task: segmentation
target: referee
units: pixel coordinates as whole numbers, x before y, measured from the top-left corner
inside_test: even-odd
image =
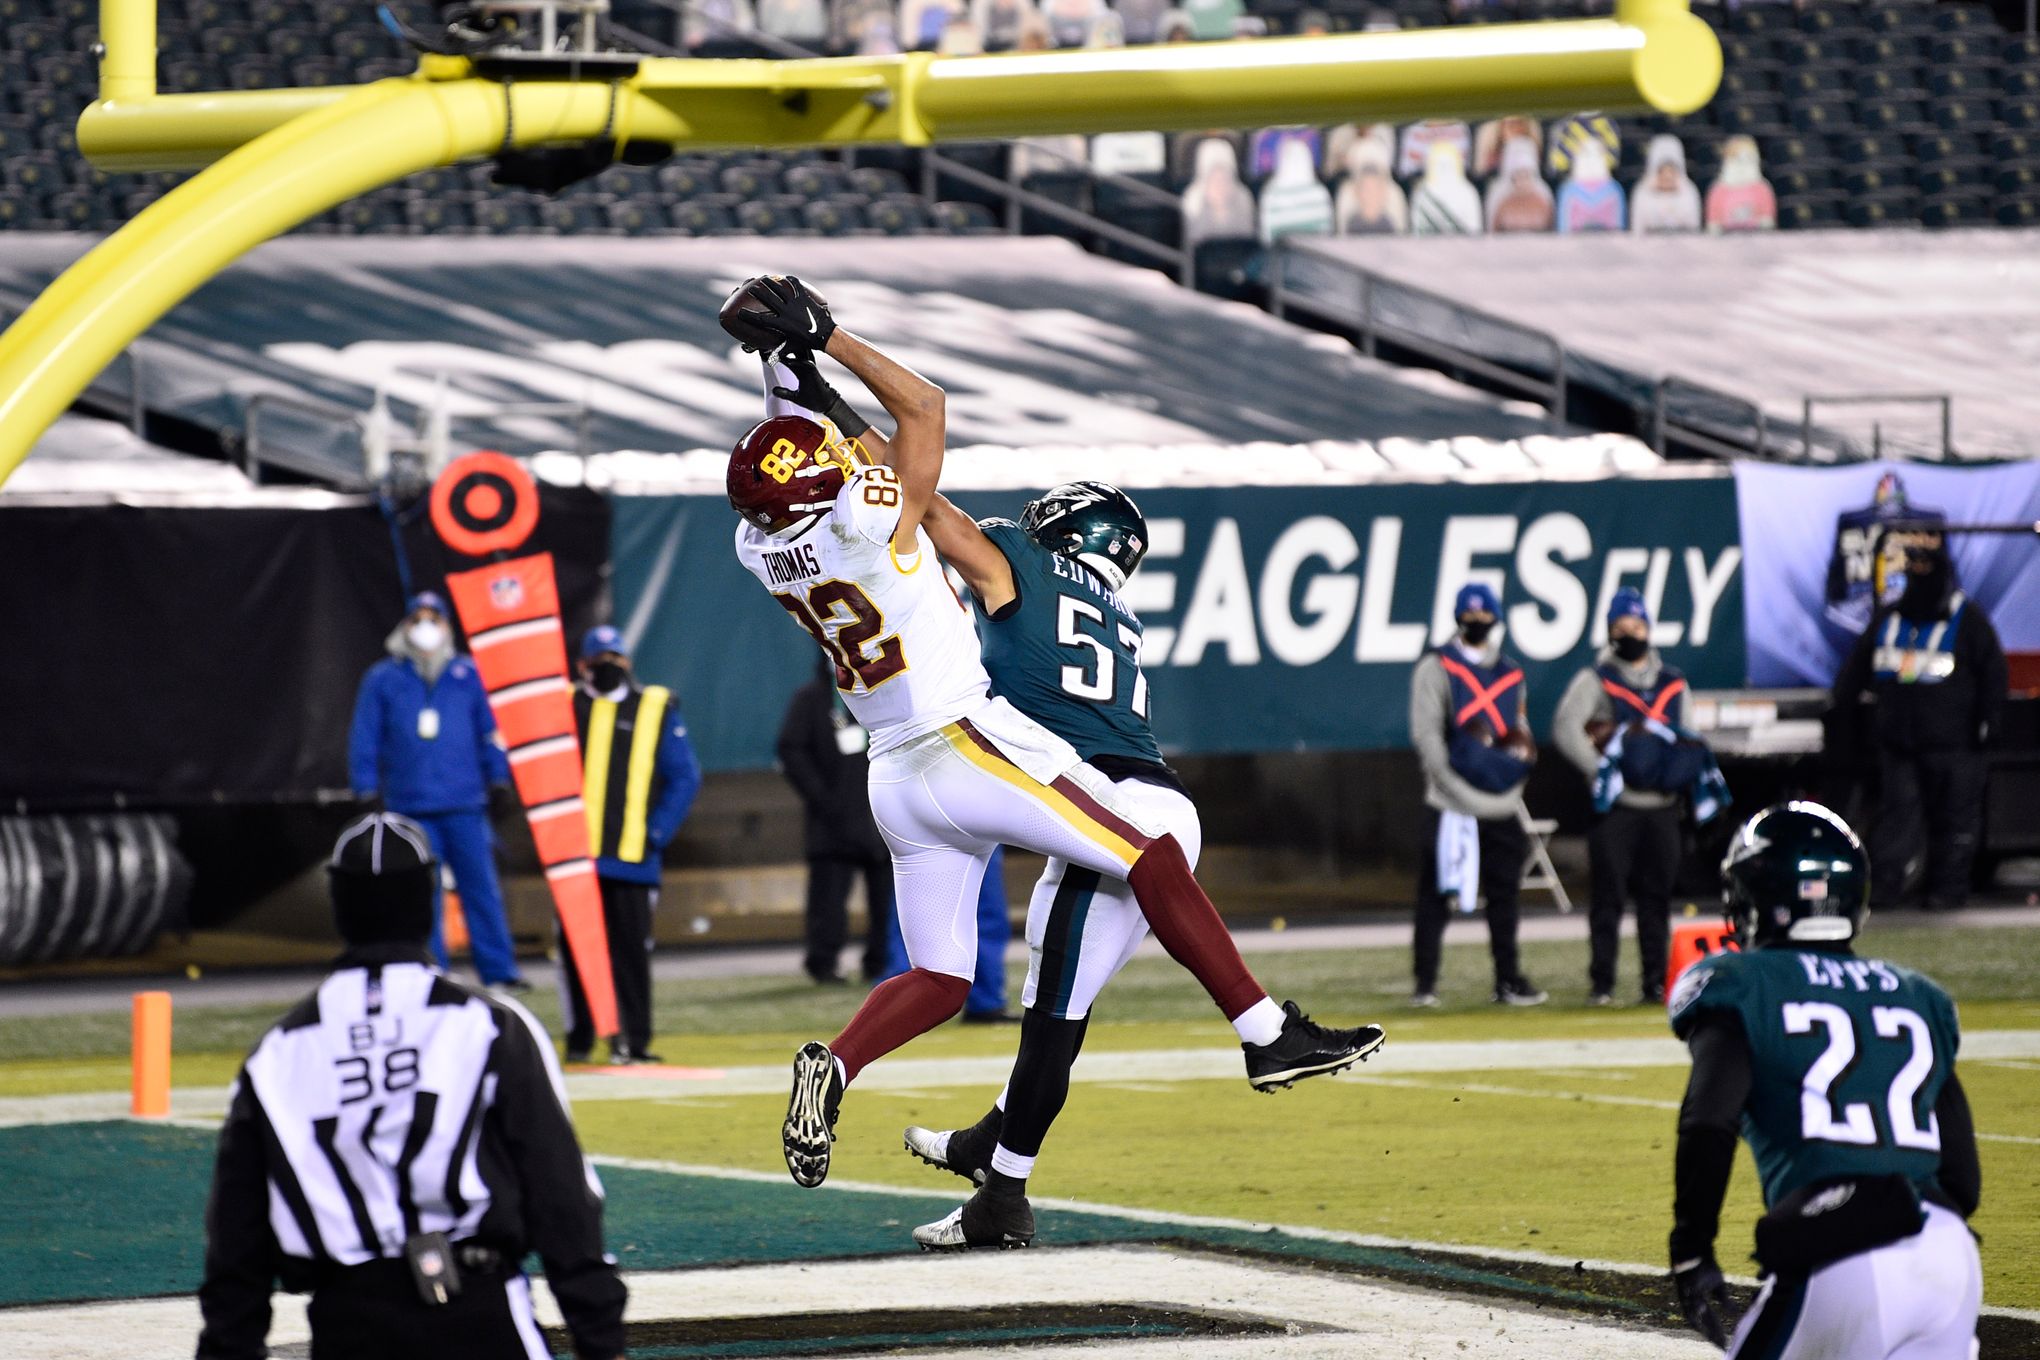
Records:
[[[536,1250],[581,1360],[622,1356],[625,1288],[602,1244],[601,1185],[580,1152],[550,1046],[523,1008],[452,981],[434,970],[429,950],[437,869],[424,830],[405,817],[379,812],[348,826],[328,867],[337,926],[348,947],[321,986],[262,1036],[236,1081],[220,1141],[209,1205],[198,1360],[262,1360],[275,1288],[307,1293],[315,1360],[494,1360],[551,1355],[534,1318],[523,1259]]]

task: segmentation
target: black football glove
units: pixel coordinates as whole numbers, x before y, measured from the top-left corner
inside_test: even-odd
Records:
[[[1723,1273],[1710,1253],[1672,1264],[1672,1277],[1681,1311],[1689,1324],[1714,1344],[1725,1349],[1729,1340],[1728,1325],[1731,1315],[1731,1306]]]
[[[773,394],[804,409],[828,417],[846,437],[857,438],[872,428],[821,375],[814,355],[811,351],[789,347],[776,355],[776,362],[786,366],[794,375],[796,387],[773,386]]]
[[[783,344],[794,349],[811,351],[824,349],[837,327],[828,307],[796,276],[764,276],[758,280],[754,291],[765,310],[751,312],[747,318],[759,327],[780,337]]]
[[[490,785],[488,793],[488,815],[492,821],[502,821],[522,809],[521,799],[513,787],[505,782]]]

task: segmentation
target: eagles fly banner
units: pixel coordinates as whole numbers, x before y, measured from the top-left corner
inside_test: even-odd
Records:
[[[1733,480],[1716,474],[1569,481],[1380,483],[1348,486],[1128,488],[1149,522],[1150,552],[1121,595],[1145,622],[1142,652],[1158,738],[1171,754],[1388,748],[1406,745],[1410,670],[1429,645],[1450,634],[1452,595],[1470,579],[1485,580],[1501,594],[1506,648],[1526,664],[1532,725],[1543,735],[1565,684],[1605,639],[1606,602],[1623,585],[1642,589],[1654,615],[1656,642],[1699,690],[1743,685],[1743,583]],[[720,495],[615,498],[613,540],[615,618],[632,644],[639,672],[676,685],[704,764],[711,769],[767,768],[788,696],[816,670],[816,647],[744,576],[731,547],[736,518]],[[952,492],[970,514],[1014,516],[1034,492]]]
[[[1919,526],[2040,522],[2040,465],[2032,462],[1966,467],[1883,462],[1810,469],[1744,461],[1735,467],[1740,540],[1744,546],[1744,606],[1749,682],[1756,686],[1828,686],[1881,596],[1894,599],[1897,582],[1888,577],[1889,559],[1879,560],[1880,529],[1895,522]],[[2040,549],[2031,535],[1957,532],[1947,535],[1958,586],[1989,613],[2007,651],[2040,650]]]

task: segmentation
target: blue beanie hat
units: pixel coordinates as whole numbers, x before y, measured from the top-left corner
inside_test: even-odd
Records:
[[[415,592],[408,600],[406,614],[413,614],[422,609],[432,609],[444,617],[450,616],[450,612],[444,598],[436,592],[429,590]]]
[[[1611,624],[1620,618],[1635,617],[1643,620],[1647,625],[1652,622],[1641,591],[1634,587],[1623,587],[1614,594],[1609,603],[1606,621]]]
[[[629,649],[620,631],[609,625],[601,625],[590,629],[584,636],[580,648],[580,657],[586,661],[608,652],[628,658]]]
[[[1499,617],[1500,607],[1496,593],[1487,585],[1481,582],[1470,582],[1461,588],[1457,594],[1454,605],[1454,617],[1457,618],[1471,612],[1485,612],[1492,616]]]

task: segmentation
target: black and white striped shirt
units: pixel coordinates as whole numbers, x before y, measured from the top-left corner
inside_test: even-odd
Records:
[[[513,1261],[536,1249],[579,1348],[606,1355],[621,1352],[623,1288],[601,1238],[602,1187],[576,1140],[550,1042],[523,1007],[469,989],[435,972],[421,949],[373,945],[349,951],[319,988],[262,1037],[241,1071],[222,1132],[209,1216],[200,1360],[263,1356],[273,1285],[313,1291],[336,1271],[402,1255],[405,1239],[424,1231],[498,1247]]]

